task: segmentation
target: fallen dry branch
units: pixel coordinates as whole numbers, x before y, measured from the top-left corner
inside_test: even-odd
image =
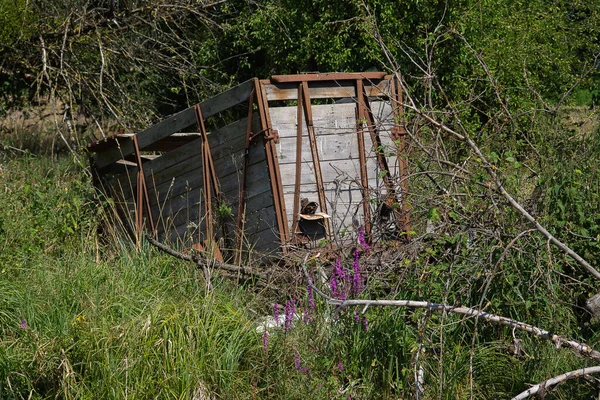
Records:
[[[596,373],[600,373],[600,366],[593,366],[572,371],[565,373],[555,377],[549,379],[541,383],[536,385],[514,397],[512,400],[521,400],[536,394],[537,393],[543,393],[549,387],[554,386],[564,381]]]
[[[578,353],[596,360],[600,361],[600,353],[584,343],[578,342],[550,332],[535,326],[505,317],[468,307],[443,304],[426,301],[402,300],[339,300],[329,296],[315,286],[307,271],[306,259],[302,266],[305,275],[311,288],[322,297],[330,304],[340,307],[363,306],[367,307],[371,306],[419,308],[426,309],[430,311],[442,311],[461,314],[494,323],[496,323],[525,331],[533,334],[538,337],[552,341],[558,348],[565,346]]]
[[[217,260],[212,260],[201,257],[195,254],[185,254],[173,249],[151,237],[150,235],[145,235],[147,241],[160,250],[168,254],[185,261],[193,262],[202,268],[215,268],[234,273],[241,273],[251,277],[261,278],[263,279],[269,277],[269,271],[263,272],[258,272],[248,267],[235,265],[216,261]]]

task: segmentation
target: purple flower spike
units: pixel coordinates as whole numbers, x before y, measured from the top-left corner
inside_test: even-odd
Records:
[[[369,326],[368,321],[365,315],[362,319],[363,327],[365,331],[369,329]]]
[[[22,319],[19,325],[21,329],[22,327],[24,330],[27,326],[27,321],[24,319]]]
[[[366,251],[370,250],[370,247],[366,241],[365,236],[365,232],[363,228],[360,228],[358,232],[358,238],[359,244],[363,247],[364,251]]]
[[[360,321],[360,317],[359,313],[358,308],[355,308],[355,312],[354,317],[355,323],[357,323],[357,325]]]
[[[359,293],[362,289],[362,285],[361,270],[359,262],[359,254],[357,250],[355,250],[354,255],[353,270],[352,287],[352,291],[355,293]]]
[[[339,296],[337,281],[337,277],[335,275],[335,271],[334,274],[331,278],[330,283],[330,287],[331,293],[334,298],[338,298]]]
[[[344,371],[344,367],[342,362],[340,360],[337,365],[339,371]]]
[[[275,324],[278,326],[280,322],[279,315],[279,308],[277,303],[275,303],[273,307],[274,315]]]
[[[296,311],[296,301],[291,302],[293,301],[288,300],[287,302],[286,300],[285,311],[284,332],[286,332],[292,327],[294,315]]]
[[[269,338],[269,334],[267,330],[265,330],[263,334],[262,341],[263,351],[264,349],[265,355],[269,356],[268,355],[268,350]]]

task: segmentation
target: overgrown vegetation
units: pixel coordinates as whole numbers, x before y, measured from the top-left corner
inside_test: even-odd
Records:
[[[253,76],[314,71],[386,70],[402,78],[404,103],[412,226],[411,243],[398,247],[388,243],[360,248],[358,263],[350,252],[336,254],[342,265],[318,256],[306,263],[318,287],[333,298],[344,286],[354,299],[415,300],[472,307],[527,323],[600,349],[600,322],[586,307],[586,300],[600,291],[598,280],[533,226],[526,212],[596,269],[600,269],[600,135],[597,110],[600,9],[594,2],[537,1],[500,4],[490,1],[431,2],[347,1],[120,1],[72,2],[0,1],[0,398],[196,398],[509,398],[551,377],[598,362],[519,330],[444,311],[391,307],[333,307],[310,289],[297,261],[277,273],[278,279],[259,286],[214,273],[208,286],[204,272],[144,245],[138,248],[111,226],[111,203],[94,192],[79,147],[93,137],[137,128]],[[587,376],[544,391],[547,399],[597,398],[599,381]],[[498,187],[498,181],[523,209],[515,208]],[[275,305],[280,315],[278,327],[270,318]]]

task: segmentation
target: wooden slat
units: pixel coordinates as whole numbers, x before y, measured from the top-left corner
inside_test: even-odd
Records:
[[[271,81],[280,83],[289,82],[300,82],[323,81],[329,81],[330,84],[335,84],[343,80],[352,80],[363,79],[378,80],[382,79],[386,76],[386,72],[370,72],[348,73],[335,72],[333,73],[297,74],[291,75],[275,75],[271,77]]]
[[[340,81],[335,83],[315,81],[310,83],[309,88],[310,99],[318,99],[329,98],[331,99],[356,97],[355,89],[352,81]],[[297,100],[297,83],[278,83],[266,81],[265,86],[268,101],[287,100]],[[369,97],[377,97],[386,96],[390,93],[388,80],[384,80],[380,82],[372,84],[365,82],[365,88]]]
[[[224,92],[201,103],[200,104],[204,118],[207,118],[230,108],[245,101],[249,98],[253,85],[253,80],[248,80]]]
[[[338,104],[318,105],[312,106],[313,116],[313,122],[317,135],[339,134],[350,133],[355,134],[356,130],[355,103],[350,103],[346,104]],[[296,137],[297,116],[295,111],[297,107],[271,107],[270,112],[273,128],[278,130],[279,138],[292,137]],[[382,136],[389,135],[389,131],[393,125],[393,115],[391,105],[387,102],[375,101],[371,103],[373,111],[376,126],[381,132]]]

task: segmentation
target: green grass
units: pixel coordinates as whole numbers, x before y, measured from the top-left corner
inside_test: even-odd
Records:
[[[365,313],[370,329],[354,322],[354,309],[334,311],[318,298],[313,323],[296,322],[292,330],[270,329],[268,353],[263,350],[262,336],[255,328],[263,316],[271,313],[273,301],[285,304],[289,293],[303,293],[304,287],[286,287],[279,291],[261,291],[251,286],[240,286],[214,273],[211,291],[207,291],[202,272],[192,265],[160,253],[145,243],[137,250],[128,239],[106,228],[107,216],[84,171],[69,159],[23,158],[2,160],[0,207],[0,399],[236,399],[240,398],[305,399],[378,399],[414,397],[416,352],[425,375],[423,399],[469,398],[472,389],[476,398],[510,398],[531,384],[589,363],[567,350],[557,350],[553,345],[517,332],[525,352],[514,356],[508,349],[513,342],[513,331],[480,322],[473,355],[473,389],[469,369],[474,322],[454,315],[427,315],[424,310],[370,309]],[[549,302],[552,286],[533,294],[526,292],[529,275],[523,277],[506,266],[495,290],[497,312],[547,327],[554,315],[561,334],[597,343],[596,334],[581,337],[570,306]],[[428,266],[425,275],[418,265],[407,265],[395,297],[405,299],[440,298],[448,275],[444,261]],[[583,381],[566,384],[548,398],[586,398],[595,392],[594,384]],[[376,282],[371,282],[372,289],[364,297],[389,296]],[[509,301],[516,293],[533,302],[529,308]],[[428,254],[436,254],[445,243],[432,243]],[[306,298],[298,298],[299,310],[306,308]],[[460,265],[453,269],[462,274]]]

